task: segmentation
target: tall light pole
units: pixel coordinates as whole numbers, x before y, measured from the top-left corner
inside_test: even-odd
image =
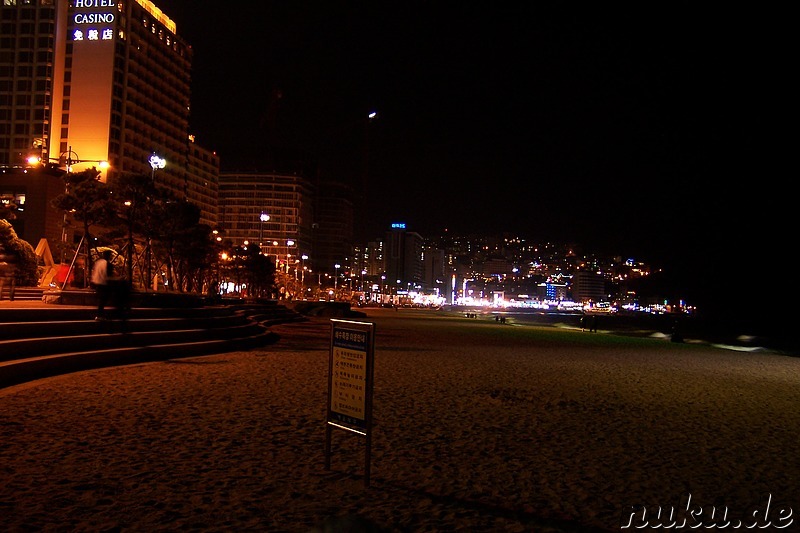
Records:
[[[338,272],[341,266],[341,265],[337,263],[337,264],[333,265],[335,266],[336,273],[335,282],[334,293],[336,296],[336,294],[338,287]]]
[[[306,268],[304,264],[308,257],[305,253],[301,257],[301,291],[303,295],[304,299],[305,298],[304,277],[305,270]]]
[[[370,109],[364,121],[364,134],[362,152],[362,173],[360,187],[360,205],[357,205],[361,215],[361,233],[367,227],[366,223],[368,219],[369,193],[368,187],[369,181],[368,177],[369,173],[370,151],[370,125],[378,119],[378,112]],[[356,237],[366,238],[366,233]]]
[[[271,243],[273,250],[275,254],[275,265],[276,273],[278,272],[280,267],[279,266],[280,261],[279,260],[279,242],[274,240]],[[267,256],[269,255],[267,252]]]
[[[60,155],[59,160],[66,154],[65,162],[65,166],[66,172],[71,173],[72,171],[72,164],[80,160],[78,154],[73,151],[71,145],[68,150]],[[75,157],[73,160],[73,154]]]
[[[288,277],[289,271],[289,263],[290,257],[291,255],[289,251],[291,247],[295,245],[295,241],[290,239],[286,241],[286,273]]]
[[[265,212],[262,211],[260,215],[260,226],[259,245],[260,248],[263,244],[263,227],[264,223],[270,220],[270,216]]]
[[[151,180],[154,181],[154,177],[156,169],[161,169],[165,168],[167,162],[166,159],[159,157],[157,154],[153,153],[149,159],[149,162],[152,169],[151,176]]]
[[[151,167],[151,185],[155,185],[155,171],[158,169],[164,169],[167,163],[166,159],[160,157],[156,154],[152,153],[148,161]],[[151,268],[152,256],[151,239],[148,237],[146,244],[146,267],[147,281],[144,287],[149,287],[152,279],[152,273]],[[132,243],[128,250],[128,260],[131,266],[128,268],[132,270],[133,252],[133,246]]]

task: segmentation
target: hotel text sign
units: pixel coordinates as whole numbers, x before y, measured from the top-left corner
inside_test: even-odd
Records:
[[[76,11],[73,16],[73,21],[76,27],[73,31],[73,41],[90,41],[113,40],[114,34],[113,26],[115,21],[115,15],[113,11],[116,7],[116,0],[74,0],[74,9],[82,11]],[[106,12],[102,12],[104,8],[111,10]]]

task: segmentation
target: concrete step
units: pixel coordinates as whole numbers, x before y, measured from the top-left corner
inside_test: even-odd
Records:
[[[42,301],[44,293],[46,289],[41,287],[15,287],[13,301]],[[0,300],[10,300],[11,298],[10,290],[6,285],[0,294]]]
[[[278,335],[265,331],[251,337],[231,339],[214,339],[195,342],[144,345],[121,347],[79,352],[71,352],[41,357],[35,357],[0,363],[0,388],[7,387],[39,379],[75,372],[107,367],[214,354],[235,351],[247,350],[271,344],[278,340]]]
[[[17,339],[0,341],[0,362],[72,352],[115,349],[164,344],[178,345],[217,340],[231,340],[256,336],[264,332],[265,328],[257,323],[251,322],[219,328],[201,328],[177,330],[164,330],[140,332],[127,332],[127,325],[121,322],[109,328],[116,331],[106,333]]]
[[[132,309],[126,320],[95,321],[93,308],[65,308],[57,305],[34,309],[0,309],[0,388],[62,373],[116,365],[244,350],[277,342],[277,336],[269,331],[268,325],[307,319],[301,315],[282,306],[257,304],[168,309]]]
[[[93,312],[83,317],[68,318],[61,320],[57,319],[10,322],[0,322],[0,340],[71,336],[78,336],[117,332],[124,325],[127,332],[164,331],[184,329],[206,329],[231,327],[242,323],[242,316],[217,316],[189,318],[185,317],[170,317],[132,318],[124,322],[117,320],[97,321],[92,317]]]

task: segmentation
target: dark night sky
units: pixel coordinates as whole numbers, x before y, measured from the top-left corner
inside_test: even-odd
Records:
[[[787,13],[719,10],[680,3],[648,4],[646,10],[629,6],[599,9],[573,4],[556,11],[533,2],[484,3],[442,2],[278,2],[226,3],[191,0],[163,0],[158,3],[194,49],[192,126],[201,144],[220,153],[223,169],[266,169],[268,160],[311,159],[320,175],[359,182],[368,153],[368,220],[375,236],[395,220],[426,236],[448,227],[453,231],[514,231],[532,240],[556,240],[660,263],[685,276],[759,258],[785,235],[791,198],[787,175],[797,171],[781,169],[777,132],[788,117],[783,102],[794,61],[788,61]],[[366,111],[375,109],[380,118],[368,126],[368,150],[364,150]]]

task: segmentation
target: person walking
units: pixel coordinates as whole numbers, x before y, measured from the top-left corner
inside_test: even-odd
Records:
[[[111,296],[111,288],[109,284],[109,279],[111,275],[111,250],[104,250],[93,266],[91,278],[91,286],[95,291],[98,303],[96,320],[106,320],[105,308],[109,301]]]

